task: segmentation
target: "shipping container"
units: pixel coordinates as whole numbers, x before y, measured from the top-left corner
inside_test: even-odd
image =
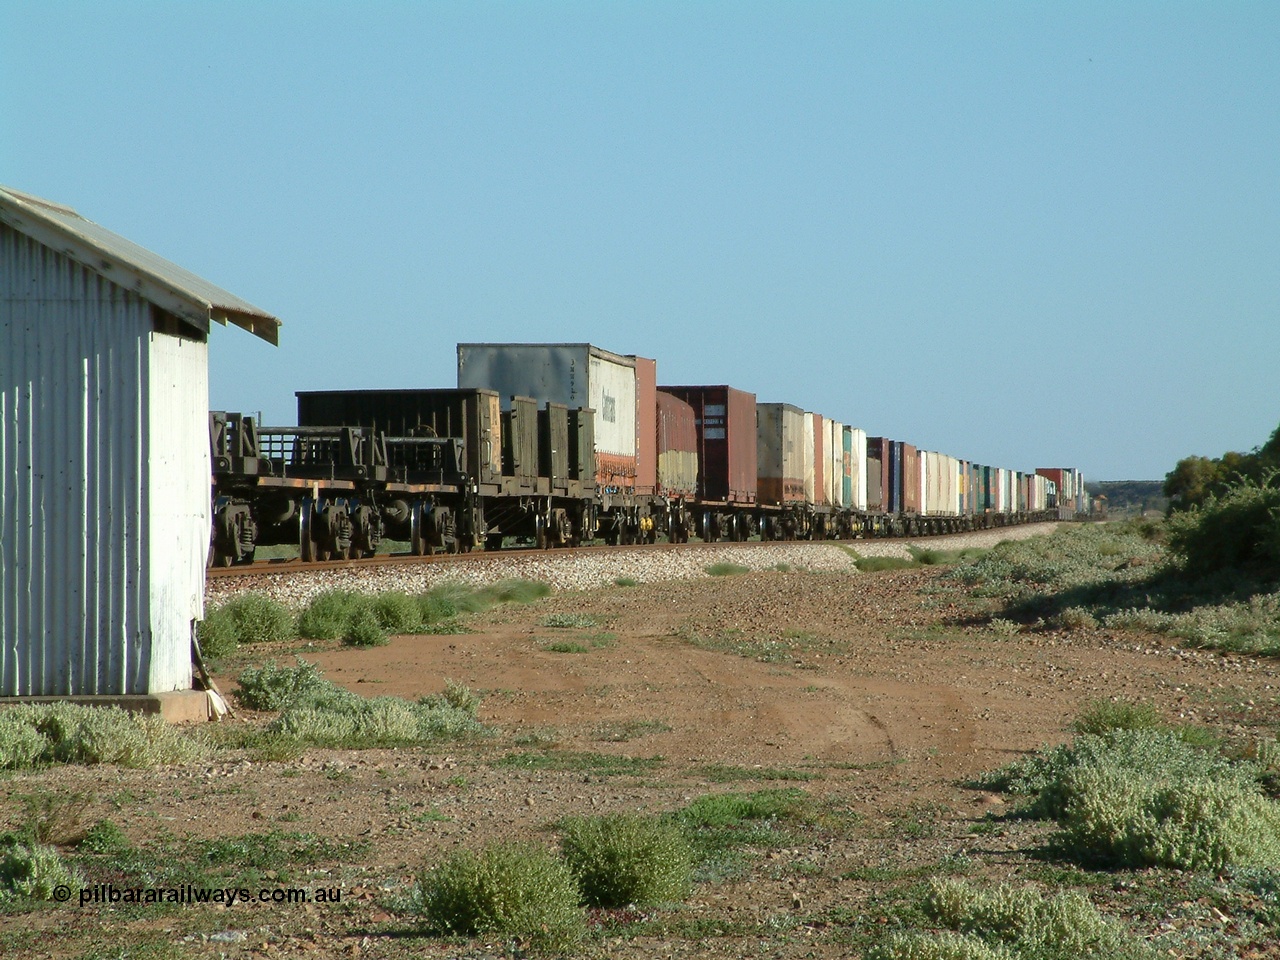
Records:
[[[812,418],[798,407],[782,403],[757,403],[758,443],[758,500],[764,504],[804,502],[807,498],[806,490],[812,488],[812,455],[813,451]]]
[[[843,507],[845,503],[845,468],[844,445],[844,427],[842,423],[829,419],[825,421],[827,434],[825,448],[827,459],[824,469],[824,479],[826,491],[826,502],[833,507]]]
[[[854,429],[847,426],[843,428],[841,439],[842,455],[842,505],[847,509],[858,508],[854,493],[855,489],[853,474],[853,470],[855,462]]]
[[[872,468],[868,460],[868,443],[865,430],[854,427],[846,427],[846,434],[848,454],[848,464],[847,468],[852,492],[845,506],[864,512],[870,510],[870,472]],[[878,463],[874,469],[878,471]],[[879,485],[877,476],[877,491]]]
[[[890,474],[893,458],[893,441],[882,437],[872,437],[867,440],[866,472],[867,480],[867,510],[871,513],[892,513],[892,483]]]
[[[806,411],[803,420],[805,466],[804,464],[805,500],[811,504],[818,502],[821,488],[819,472],[821,468],[821,443],[822,433],[820,427],[821,416]]]
[[[758,483],[757,462],[758,440],[756,398],[753,394],[724,385],[661,386],[659,390],[688,403],[693,410],[697,435],[698,498],[705,501],[744,504],[755,504]]]
[[[672,394],[659,391],[656,396],[657,429],[656,434],[657,466],[657,493],[667,497],[693,498],[697,492],[699,476],[697,419],[693,407]]]
[[[923,508],[922,481],[919,452],[912,444],[901,443],[902,496],[903,512],[910,514],[920,514]]]
[[[504,408],[513,396],[529,396],[544,404],[550,401],[570,407],[589,407],[595,411],[594,430],[597,482],[608,490],[634,491],[637,480],[637,384],[635,360],[587,344],[461,343],[457,346],[459,388],[496,391]]]
[[[635,363],[636,396],[636,492],[645,496],[657,492],[658,480],[657,450],[656,446],[658,430],[657,415],[657,390],[656,361],[636,356],[629,357]]]

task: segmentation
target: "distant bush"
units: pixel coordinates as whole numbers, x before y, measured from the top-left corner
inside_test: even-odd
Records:
[[[1198,509],[1172,514],[1167,523],[1169,548],[1179,556],[1187,573],[1199,577],[1211,576],[1225,569],[1243,571],[1270,580],[1280,579],[1280,486],[1273,475],[1261,485],[1246,481],[1236,484],[1217,496],[1210,496]]]
[[[468,851],[457,852],[419,878],[421,908],[429,929],[440,934],[471,936],[494,933],[529,940],[540,949],[562,951],[577,945],[586,932],[585,915],[579,904],[579,891],[569,868],[544,847],[526,844],[506,844],[487,847],[479,854]]]
[[[719,562],[707,566],[704,571],[711,576],[730,576],[743,574],[749,572],[750,568],[740,564],[728,562]]]
[[[1148,704],[1136,704],[1125,701],[1113,701],[1099,700],[1091,703],[1072,724],[1072,731],[1081,734],[1103,734],[1118,730],[1151,730],[1168,729],[1158,710]]]
[[[354,610],[342,635],[343,642],[349,646],[369,647],[386,645],[389,641],[389,635],[382,625],[371,603],[367,603]]]
[[[204,619],[197,623],[197,638],[202,656],[212,659],[219,659],[232,655],[238,650],[240,645],[236,620],[230,611],[220,607],[214,607],[207,610]]]
[[[635,815],[619,814],[599,817],[570,819],[565,823],[562,844],[562,856],[577,879],[584,903],[590,906],[606,907],[641,906],[682,900],[688,894],[691,884],[691,849],[682,831],[672,822]]]
[[[925,547],[911,544],[907,548],[912,558],[922,565],[952,565],[962,562],[975,560],[983,556],[989,551],[985,548],[964,548],[949,550]]]
[[[909,558],[890,556],[857,557],[856,564],[859,571],[869,573],[917,568],[921,566],[921,562],[914,558]]]
[[[1077,525],[1043,536],[1001,542],[980,558],[959,565],[945,576],[963,583],[978,595],[1018,599],[1040,592],[1055,591],[1137,580],[1149,573],[1151,566],[1160,562],[1164,554],[1162,547],[1120,525]]]

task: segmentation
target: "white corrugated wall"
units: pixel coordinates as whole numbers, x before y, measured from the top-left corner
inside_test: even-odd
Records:
[[[208,436],[208,349],[205,341],[152,333],[150,351],[148,462],[151,624],[155,641],[151,659],[148,693],[190,688],[191,676],[190,636],[194,620],[203,618],[203,590],[211,524],[209,479],[211,470]]]
[[[147,446],[152,308],[146,301],[6,226],[0,225],[0,624],[0,696],[132,694],[190,687],[188,602],[180,635],[153,631],[152,571],[190,564],[175,558],[175,536],[180,537],[176,557],[195,550],[177,529],[163,530],[164,540],[152,539],[159,514],[191,499],[191,484],[202,484],[203,507],[182,506],[179,513],[208,511],[207,449],[200,479],[173,487],[175,468],[150,483]],[[207,405],[207,373],[194,382],[163,391],[152,407],[159,415],[188,420],[193,404]],[[191,361],[178,376],[189,376],[205,344],[192,342]],[[184,412],[158,410],[160,404],[175,406],[181,393]],[[207,444],[206,423],[194,435]],[[160,622],[177,619],[166,611]],[[207,524],[199,540],[207,545]]]

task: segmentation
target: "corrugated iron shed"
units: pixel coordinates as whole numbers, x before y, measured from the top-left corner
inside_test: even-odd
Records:
[[[74,209],[0,185],[0,221],[94,271],[122,288],[133,291],[154,304],[208,333],[211,321],[239,326],[275,345],[278,341],[279,319],[206,280],[78,214]]]
[[[203,587],[210,526],[207,359],[209,322],[233,322],[275,343],[277,319],[58,205],[0,187],[0,697],[152,695],[191,688],[191,632],[203,613]]]

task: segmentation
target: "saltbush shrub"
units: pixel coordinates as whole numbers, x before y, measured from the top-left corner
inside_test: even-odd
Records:
[[[294,702],[305,698],[329,682],[323,680],[319,667],[297,656],[295,667],[280,667],[274,661],[244,670],[237,679],[239,687],[235,697],[246,707],[255,710],[279,710]]]
[[[577,879],[584,904],[597,907],[643,906],[682,900],[688,893],[691,885],[692,851],[682,831],[674,823],[640,815],[617,814],[597,817],[569,819],[565,824],[561,848],[563,857]]]
[[[374,596],[372,604],[373,612],[381,629],[387,633],[393,635],[418,633],[423,625],[423,620],[418,602],[406,593],[395,591],[387,591]]]
[[[1034,796],[1024,814],[1058,821],[1059,827],[1050,844],[1060,856],[1088,865],[1138,868],[1158,866],[1192,869],[1280,866],[1280,805],[1265,796],[1260,782],[1266,772],[1257,762],[1232,762],[1216,752],[1191,743],[1183,732],[1156,727],[1112,728],[1102,733],[1079,735],[1072,744],[1051,748],[987,776],[986,786]]]
[[[267,728],[268,735],[315,746],[351,749],[403,746],[469,738],[483,734],[484,728],[474,715],[478,698],[464,687],[456,685],[442,694],[423,698],[416,702],[394,697],[365,698],[318,677],[307,681],[301,693],[283,704],[280,715]]]
[[[207,755],[208,749],[203,737],[180,732],[158,716],[131,714],[118,708],[85,707],[68,703],[21,705],[0,711],[0,769],[14,769],[48,763],[113,764],[129,767],[146,767],[197,760]]]
[[[37,843],[25,843],[10,835],[0,838],[0,901],[18,897],[39,900],[53,900],[55,888],[59,886],[79,887],[84,885],[81,876],[63,861],[56,848]]]
[[[235,639],[240,644],[246,644],[290,640],[297,635],[293,616],[283,605],[262,594],[246,593],[219,605],[215,612],[230,619]]]
[[[585,932],[585,913],[579,905],[579,892],[569,867],[542,846],[527,844],[503,844],[486,847],[482,852],[460,851],[422,875],[419,881],[421,908],[429,929],[439,934],[471,936],[492,933],[531,941],[534,945],[547,950],[565,950],[580,942]]]
[[[352,618],[359,610],[367,608],[370,601],[367,597],[353,591],[336,589],[322,592],[311,599],[298,618],[298,634],[309,639],[328,640],[341,639],[348,631]]]
[[[1156,953],[1119,924],[1104,917],[1084,895],[1072,891],[1048,898],[1033,888],[1001,885],[988,892],[960,880],[930,880],[921,908],[927,917],[944,929],[941,933],[898,934],[867,953],[873,960],[987,960],[991,958],[1029,960],[1092,958],[1103,960],[1154,960]]]

